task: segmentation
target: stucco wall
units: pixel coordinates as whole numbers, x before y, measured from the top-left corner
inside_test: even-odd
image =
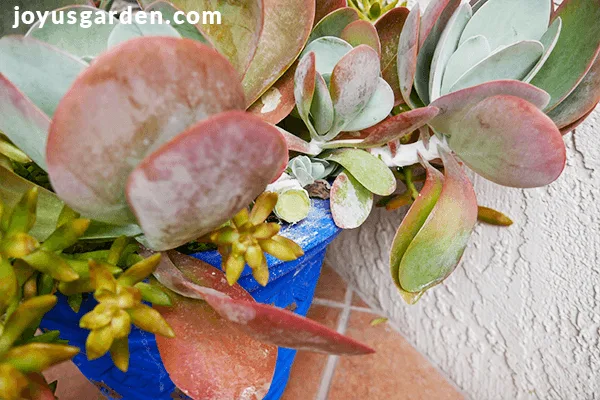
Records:
[[[389,276],[387,254],[394,232],[402,217],[402,212],[375,211],[362,229],[344,232],[330,248],[328,262],[354,285],[370,304],[385,311],[399,330],[472,399],[600,399],[600,107],[592,116],[575,133],[565,136],[568,152],[568,165],[562,177],[548,188],[529,190],[506,189],[476,177],[474,181],[480,204],[490,206],[506,212],[516,222],[511,228],[498,228],[485,225],[478,225],[464,257],[456,272],[441,286],[432,290],[414,307],[403,304]],[[398,379],[402,379],[400,364]]]

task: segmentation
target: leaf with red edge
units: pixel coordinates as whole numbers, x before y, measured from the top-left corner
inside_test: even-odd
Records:
[[[440,150],[445,169],[444,183],[440,195],[431,212],[406,249],[399,263],[398,272],[398,282],[403,290],[412,293],[419,293],[440,283],[454,271],[463,254],[477,220],[478,209],[476,196],[472,186],[462,169],[453,157],[444,150]]]
[[[415,299],[415,294],[405,291],[402,287],[399,280],[399,272],[400,264],[410,244],[423,226],[431,213],[441,194],[444,181],[444,176],[419,155],[419,158],[426,170],[426,181],[417,198],[414,202],[406,215],[397,231],[392,244],[390,252],[390,269],[392,277],[398,289],[408,303],[413,303]]]
[[[288,160],[287,147],[283,137],[275,127],[246,112],[231,111],[222,113],[199,123],[156,150],[142,161],[131,174],[127,183],[127,199],[140,224],[148,242],[154,250],[167,250],[180,246],[193,239],[203,236],[226,222],[259,195],[267,185],[279,176]]]
[[[460,130],[453,131],[449,139],[449,146],[468,166],[483,177],[501,185],[523,188],[545,186],[558,178],[564,168],[566,160],[566,149],[561,134],[551,119],[534,105],[520,98],[507,95],[500,95],[485,99],[470,109],[461,121]]]
[[[125,200],[125,185],[130,172],[150,153],[192,125],[214,114],[229,110],[244,108],[244,96],[235,71],[227,60],[213,49],[193,40],[159,37],[146,37],[129,41],[95,59],[94,63],[81,74],[59,105],[50,129],[46,154],[49,174],[53,187],[61,199],[84,215],[100,221],[121,224],[136,221]]]
[[[600,55],[584,78],[570,95],[555,108],[547,114],[556,124],[560,129],[564,128],[578,121],[583,116],[593,110],[600,100]]]
[[[347,7],[347,0],[316,0],[315,26],[319,22],[326,16],[332,12],[338,9]]]
[[[173,5],[186,13],[195,12],[202,16],[204,12],[211,12],[218,11],[222,14],[221,24],[201,24],[202,33],[206,34],[219,51],[227,58],[238,72],[238,78],[244,76],[256,52],[263,27],[264,19],[264,12],[263,0],[247,0],[241,1],[219,0],[169,0]],[[152,4],[156,0],[137,0],[144,8]]]
[[[330,354],[349,355],[373,354],[374,350],[365,345],[315,322],[286,310],[269,305],[254,302],[251,298],[241,298],[230,293],[234,289],[223,290],[226,281],[224,273],[213,268],[210,273],[193,274],[199,278],[192,280],[188,271],[195,269],[204,269],[211,268],[200,260],[174,252],[169,252],[172,262],[167,257],[163,257],[154,275],[163,285],[181,295],[198,299],[203,299],[214,308],[220,316],[249,335],[263,342],[285,347]],[[237,283],[233,288],[237,291],[244,291]],[[178,335],[176,327],[172,325]]]
[[[354,9],[349,7],[344,7],[335,10],[322,19],[319,23],[316,24],[308,40],[309,43],[316,39],[326,36],[330,36],[339,37],[346,26],[355,21],[359,20],[358,12]]]
[[[571,124],[560,129],[561,134],[564,135],[574,130],[580,125],[594,112],[596,106],[586,114],[578,120]]]
[[[439,133],[450,135],[454,132],[461,130],[462,119],[467,112],[477,104],[487,98],[498,95],[507,95],[519,97],[533,104],[540,109],[545,108],[550,99],[547,93],[529,84],[518,81],[510,80],[500,80],[482,84],[445,95],[431,103],[431,106],[439,108],[440,112],[429,124]]]
[[[264,23],[256,51],[242,82],[246,96],[247,106],[252,104],[288,70],[300,53],[307,41],[313,25],[315,10],[315,0],[264,0]]]
[[[27,375],[30,381],[29,393],[32,400],[56,400],[54,394],[52,390],[49,386],[45,378],[41,374],[37,373],[29,373]]]
[[[294,81],[295,82],[294,91],[295,102],[299,115],[311,133],[311,136],[318,136],[310,120],[309,116],[315,92],[316,82],[316,56],[314,52],[309,52],[300,60],[295,72]]]
[[[415,103],[411,98],[416,73],[417,61],[419,46],[419,37],[421,16],[419,7],[413,7],[408,16],[403,26],[399,42],[397,58],[398,75],[400,86],[400,90],[405,103],[410,105],[412,108],[416,108]]]
[[[295,106],[294,89],[294,79],[297,63],[296,63],[269,89],[253,104],[248,108],[248,112],[256,115],[266,122],[276,124],[280,122],[291,113]]]
[[[154,306],[174,330],[177,335],[172,339],[157,335],[156,340],[163,364],[176,386],[187,395],[195,399],[237,399],[249,394],[258,400],[265,396],[270,386],[276,362],[277,348],[257,341],[233,326],[205,302],[170,293],[173,307]],[[230,287],[221,271],[198,260],[171,251],[169,254],[190,281],[208,288],[238,301],[253,302],[252,297],[238,285]],[[172,266],[167,254],[162,255],[161,266],[167,263]]]
[[[402,31],[409,14],[409,10],[405,7],[396,7],[385,14],[374,24],[381,42],[381,54],[382,76],[388,83],[394,92],[395,98],[395,106],[403,102],[398,74],[398,62],[397,58],[399,45],[400,35]]]
[[[319,146],[305,141],[299,137],[281,128],[277,127],[279,131],[283,136],[286,142],[289,151],[293,151],[309,155],[316,156],[322,151]]]
[[[37,164],[42,168],[46,170],[45,152],[47,137],[47,133],[50,126],[50,118],[44,113],[2,74],[0,74],[0,130],[16,145],[23,151]]]
[[[354,47],[356,47],[362,44],[367,45],[374,49],[381,58],[381,45],[377,31],[372,23],[363,20],[359,20],[351,23],[344,28],[339,37],[344,40]]]

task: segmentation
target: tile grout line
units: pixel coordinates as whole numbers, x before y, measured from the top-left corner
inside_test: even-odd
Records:
[[[320,386],[315,400],[327,400],[334,374],[340,356],[330,355],[327,360],[327,362],[322,374]],[[344,301],[343,308],[338,321],[337,332],[343,334],[345,334],[352,309],[351,303],[352,305],[353,292],[352,288],[348,286],[346,290]]]
[[[343,309],[348,306],[346,304],[331,300],[318,298],[313,299],[313,304],[333,308]],[[375,310],[370,309],[365,307],[354,306],[350,306],[351,311],[356,311],[366,313],[377,314],[381,314]]]

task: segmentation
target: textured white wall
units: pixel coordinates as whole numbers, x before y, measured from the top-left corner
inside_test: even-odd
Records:
[[[442,285],[427,293],[416,306],[408,306],[403,303],[389,276],[387,254],[396,228],[406,210],[393,213],[377,210],[362,229],[344,232],[331,246],[328,255],[329,263],[358,289],[363,298],[389,315],[395,326],[472,399],[600,399],[600,107],[575,133],[565,136],[568,152],[568,165],[562,177],[548,188],[529,190],[506,189],[476,177],[474,181],[480,203],[506,212],[516,222],[511,228],[498,228],[485,225],[478,226],[462,261],[455,273]]]

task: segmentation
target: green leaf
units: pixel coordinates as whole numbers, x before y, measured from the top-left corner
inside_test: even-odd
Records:
[[[30,28],[26,36],[36,39],[54,46],[68,53],[81,58],[93,58],[107,49],[107,43],[110,35],[116,24],[111,24],[109,14],[94,7],[86,6],[71,6],[60,10],[65,13],[74,13],[74,17],[80,22],[74,24],[62,23],[58,24],[54,23],[52,17],[49,16],[42,27],[40,20]],[[93,13],[91,18],[89,27],[82,27],[80,23],[84,21],[82,14],[87,15],[84,13]],[[99,15],[103,16],[105,22],[101,23],[95,22],[100,18]]]
[[[492,52],[501,46],[507,46],[525,40],[540,40],[549,25],[550,16],[552,11],[552,2],[548,0],[489,0],[476,12],[465,29],[460,40],[460,45],[473,36],[482,35],[488,39]]]
[[[442,81],[444,76],[444,72],[453,54],[457,49],[460,36],[465,27],[472,15],[471,7],[468,3],[464,3],[456,11],[449,21],[440,38],[434,53],[432,60],[429,85],[430,97],[432,101],[440,97],[441,93]]]
[[[338,149],[322,157],[326,160],[335,162],[341,165],[360,183],[368,190],[378,195],[385,196],[392,194],[396,188],[396,180],[393,174],[383,161],[364,150],[358,149]]]
[[[76,78],[88,66],[84,62],[45,43],[29,38],[14,36],[9,36],[0,39],[0,72],[30,99],[42,111],[48,116],[52,117],[60,101]]]
[[[330,36],[326,36],[317,39],[308,44],[304,51],[302,53],[301,58],[310,52],[314,52],[316,57],[316,69],[321,75],[326,74],[330,74],[333,72],[334,68],[343,57],[353,49],[351,45],[345,41],[339,38]]]
[[[377,31],[372,23],[362,20],[354,21],[344,28],[339,37],[354,47],[356,47],[362,44],[367,45],[374,49],[381,58],[381,45]]]
[[[400,86],[400,90],[405,103],[410,105],[412,108],[416,108],[411,96],[416,73],[419,44],[419,37],[421,16],[419,7],[413,7],[408,16],[403,26],[398,47],[397,59],[398,75]]]
[[[555,47],[558,42],[562,28],[562,21],[560,17],[555,20],[542,37],[540,41],[544,47],[544,53],[541,58],[536,65],[527,76],[527,77],[522,80],[529,83],[533,78],[541,69],[552,53]]]
[[[459,130],[452,132],[449,139],[449,146],[468,166],[483,177],[501,185],[524,188],[545,186],[558,178],[564,168],[566,160],[566,150],[561,134],[551,119],[533,104],[514,96],[501,95],[488,98],[471,108],[462,119]]]
[[[144,24],[139,24],[134,21],[131,23],[120,23],[114,27],[108,39],[108,47],[111,48],[119,45],[129,40],[142,37],[168,37],[181,38],[180,34],[173,26],[166,24],[152,24],[148,23]],[[150,21],[150,14],[140,11],[140,13],[144,13]]]
[[[309,37],[308,41],[309,45],[313,41],[321,37],[330,36],[340,37],[343,30],[352,22],[359,20],[358,12],[352,8],[344,7],[335,10],[326,16],[317,23]]]
[[[353,229],[357,228],[363,224],[371,212],[373,204],[373,194],[362,185],[346,170],[338,175],[333,184],[331,190],[331,212],[336,225],[343,229]]]
[[[331,129],[334,118],[334,109],[333,104],[329,90],[325,81],[321,75],[317,72],[316,77],[316,81],[315,92],[310,112],[314,122],[314,127],[319,135],[324,135]]]
[[[445,69],[441,90],[441,95],[445,95],[449,93],[451,88],[464,73],[489,56],[491,52],[487,39],[483,36],[479,35],[469,39],[459,47],[449,60]]]
[[[548,92],[551,97],[551,101],[546,110],[551,110],[563,101],[577,86],[583,79],[591,67],[598,54],[600,47],[600,3],[595,0],[565,0],[555,14],[555,18],[561,17],[563,24],[559,40],[554,50],[544,65],[531,82],[534,85]]]
[[[376,90],[375,91],[362,111],[349,123],[344,128],[345,131],[358,131],[372,127],[382,121],[389,116],[394,106],[394,92],[384,79],[379,78]]]
[[[544,49],[543,45],[537,41],[522,41],[499,50],[477,64],[462,75],[450,90],[452,92],[496,80],[504,80],[508,79],[517,80],[523,80],[537,63],[543,55]]]
[[[175,13],[181,11],[168,2],[161,0],[155,2],[148,6],[145,10],[147,12],[157,11],[161,13],[163,20],[169,21],[171,26],[177,30],[181,37],[195,40],[207,45],[212,46],[212,44],[208,38],[199,30],[197,26],[189,23],[186,18],[178,17],[185,22],[181,24],[175,22]]]

